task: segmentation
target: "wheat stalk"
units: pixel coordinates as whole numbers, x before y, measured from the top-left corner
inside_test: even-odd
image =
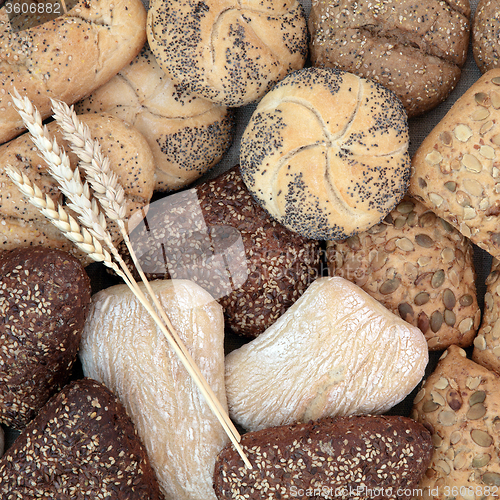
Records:
[[[91,138],[89,130],[81,124],[73,110],[66,106],[53,100],[54,116],[61,126],[64,136],[73,146],[73,150],[81,159],[81,165],[101,206],[110,219],[116,221],[143,281],[162,319],[158,315],[145,296],[118,252],[106,227],[106,221],[90,191],[88,182],[82,183],[79,168],[72,170],[66,153],[58,145],[55,139],[51,141],[47,128],[43,126],[39,112],[26,97],[22,98],[15,90],[12,99],[34,142],[48,165],[50,172],[70,201],[68,206],[78,214],[78,219],[85,227],[81,228],[75,219],[68,215],[61,206],[57,207],[48,196],[43,197],[42,191],[23,174],[11,166],[6,171],[13,181],[35,206],[74,243],[94,260],[102,262],[113,269],[124,281],[151,316],[160,329],[203,395],[248,468],[253,468],[239,444],[241,437],[179,337],[144,275],[131,244],[125,226],[124,193],[116,175],[111,171],[108,158],[103,155],[99,144]],[[113,262],[112,255],[119,265]]]

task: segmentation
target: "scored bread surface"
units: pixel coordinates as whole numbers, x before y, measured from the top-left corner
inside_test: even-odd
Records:
[[[378,84],[338,70],[309,68],[290,74],[262,99],[244,131],[241,143],[241,168],[243,180],[258,202],[276,219],[286,227],[306,237],[317,239],[342,239],[367,229],[381,220],[403,196],[407,188],[410,171],[410,164],[407,150],[409,141],[407,118],[401,103],[394,94]]]

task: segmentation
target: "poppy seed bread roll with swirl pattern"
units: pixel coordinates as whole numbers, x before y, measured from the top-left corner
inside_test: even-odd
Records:
[[[289,75],[261,100],[243,134],[240,155],[242,177],[249,190],[262,207],[281,224],[307,238],[318,239],[343,239],[365,230],[382,220],[402,198],[409,182],[410,166],[408,151],[409,139],[407,117],[400,101],[392,92],[375,83],[340,70],[308,68]]]

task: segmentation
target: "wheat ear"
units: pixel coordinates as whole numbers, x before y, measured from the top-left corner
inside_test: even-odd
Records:
[[[82,184],[79,169],[72,170],[66,153],[60,148],[55,140],[51,141],[46,127],[42,125],[41,116],[28,99],[22,98],[16,90],[12,98],[35,144],[48,164],[50,172],[60,185],[62,191],[70,200],[69,207],[79,214],[78,219],[88,228],[87,232],[103,251],[100,239],[120,265],[120,268],[109,258],[111,265],[96,252],[90,253],[90,246],[80,243],[79,247],[92,258],[94,254],[99,256],[96,260],[100,260],[114,269],[119,269],[118,275],[122,277],[127,285],[146,309],[158,326],[205,398],[209,406],[219,421],[248,468],[253,468],[239,444],[241,438],[231,421],[178,336],[141,270],[141,277],[162,317],[163,322],[149,303],[116,249],[107,230],[105,217],[101,214],[94,199],[91,200],[91,194],[87,183]],[[105,192],[98,188],[94,193],[99,193],[97,197],[105,199],[102,205],[106,212],[110,211],[112,219],[117,221],[129,243],[128,234],[125,229],[124,216],[118,216],[122,209],[115,210],[110,196],[106,196],[107,192],[116,194],[116,174],[110,182],[111,189],[107,189],[105,177],[98,177]],[[25,179],[21,176],[25,190],[32,203],[40,205],[40,189],[32,186],[28,187]],[[94,167],[88,171],[99,174],[100,161],[107,163],[105,157],[99,156],[100,146],[93,144],[97,155],[92,154],[90,163]],[[78,124],[77,116],[73,112],[67,118]],[[45,215],[55,223],[54,214],[46,211]],[[87,172],[91,180],[94,184],[96,176]],[[16,172],[11,168],[12,178],[15,183]],[[78,139],[75,134],[68,134]],[[82,234],[85,227],[79,230]],[[78,147],[85,145],[86,141]],[[68,232],[63,232],[67,237]]]

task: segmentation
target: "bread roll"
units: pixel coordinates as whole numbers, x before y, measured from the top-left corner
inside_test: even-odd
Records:
[[[226,107],[189,94],[182,86],[175,84],[171,78],[160,69],[149,49],[146,45],[137,57],[114,77],[84,100],[78,103],[75,108],[79,113],[98,112],[106,112],[117,116],[137,128],[146,138],[154,156],[156,181],[155,187],[156,191],[169,191],[176,190],[196,180],[219,161],[231,143],[234,129],[234,112]]]
[[[180,0],[173,3],[160,0],[152,0],[150,4],[147,32],[149,44],[161,67],[190,92],[215,102],[234,107],[244,105],[259,99],[277,82],[292,71],[303,67],[307,53],[307,29],[304,11],[298,0],[285,0],[281,3],[270,0],[246,0],[239,2],[232,0],[210,0],[200,3],[187,0]]]
[[[243,134],[240,157],[243,180],[258,202],[277,220],[287,228],[309,238],[318,239],[343,239],[365,230],[377,223],[394,207],[406,192],[410,171],[408,148],[408,128],[406,115],[400,101],[393,94],[380,85],[339,70],[308,68],[288,76],[261,100]]]
[[[369,230],[342,241],[328,243],[327,254],[330,275],[343,277],[355,283],[393,312],[408,322],[420,328],[425,335],[430,350],[442,350],[452,344],[467,347],[471,345],[479,327],[481,311],[477,302],[472,244],[452,226],[438,217],[420,202],[406,196],[383,221]]]
[[[494,68],[498,67],[500,56],[500,7],[498,2],[490,0],[480,0],[478,1],[473,21],[472,32],[472,44],[474,59],[481,72],[484,73]]]
[[[421,331],[400,319],[355,285],[342,278],[318,278],[281,318],[256,339],[226,355],[226,386],[230,415],[239,425],[250,431],[330,416],[385,412],[402,400],[411,392],[422,378],[428,359],[427,344]]]
[[[290,307],[320,273],[320,248],[318,242],[306,239],[286,229],[274,220],[255,202],[242,181],[239,171],[236,166],[213,180],[199,184],[196,188],[156,201],[150,205],[147,216],[131,235],[131,240],[140,263],[149,280],[168,277],[190,279],[211,293],[223,307],[227,326],[235,333],[254,338],[270,326]],[[120,244],[120,252],[133,270],[134,265],[125,244]]]
[[[428,0],[417,2],[410,0],[386,0],[380,3],[374,3],[369,0],[323,0],[313,2],[309,22],[311,37],[311,57],[313,65],[319,67],[336,67],[376,81],[390,89],[401,99],[409,116],[416,116],[433,108],[446,99],[458,83],[467,53],[471,12],[469,1],[451,2]]]
[[[420,483],[421,492],[416,498],[444,500],[456,492],[456,498],[494,498],[499,495],[500,477],[499,441],[500,377],[494,373],[468,359],[464,350],[456,346],[451,346],[443,354],[435,370],[427,379],[415,398],[411,417],[431,430],[434,450],[429,466]]]
[[[0,462],[0,497],[5,500],[36,498],[64,499],[89,498],[95,499],[104,498],[126,500],[163,500],[159,487],[146,452],[124,407],[106,387],[90,379],[80,379],[69,384],[49,400],[40,413],[10,447]]]
[[[81,99],[106,82],[137,55],[146,40],[146,13],[141,0],[83,0],[65,14],[41,25],[14,32],[9,22],[0,22],[0,90],[0,144],[5,142],[20,134],[24,129],[21,119],[13,107],[9,94],[15,87],[21,94],[26,94],[40,112],[43,118],[49,117],[51,109],[50,98],[58,99],[71,104]],[[0,11],[5,13],[5,5]]]
[[[202,395],[152,319],[127,286],[118,285],[96,293],[84,330],[80,353],[84,374],[105,384],[119,397],[133,421],[144,444],[166,499],[185,500],[216,499],[212,487],[212,479],[216,455],[228,441],[227,436]],[[224,329],[222,310],[209,294],[193,283],[185,280],[151,282],[153,288],[178,334],[224,408],[226,404],[224,381],[224,356],[223,351]]]
[[[24,197],[6,174],[5,166],[11,164],[25,174],[56,202],[62,202],[63,198],[57,184],[49,173],[46,163],[38,154],[28,134],[25,134],[0,147],[0,182],[2,186],[0,193],[0,250],[7,250],[22,246],[39,245],[64,250],[75,256],[85,265],[93,261],[71,242],[54,226]],[[124,189],[129,231],[134,228],[133,214],[148,204],[153,193],[154,181],[154,163],[151,151],[144,137],[134,128],[126,125],[123,121],[110,115],[102,114],[80,115],[80,120],[89,126],[92,137],[98,140],[105,155],[109,157],[111,169],[115,172]],[[49,134],[57,139],[58,144],[64,147],[69,157],[73,169],[78,163],[78,158],[71,153],[66,141],[62,140],[60,131],[54,121],[48,125]],[[121,242],[122,237],[115,223],[109,222],[108,227],[115,243]],[[142,219],[140,215],[135,223]]]
[[[500,257],[500,231],[498,227],[498,215],[500,211],[500,170],[498,166],[497,159],[500,154],[500,69],[495,69],[488,72],[472,85],[455,103],[445,116],[428,135],[419,147],[412,160],[412,173],[409,191],[413,196],[420,200],[437,215],[450,223],[474,243],[496,257]]]
[[[357,416],[333,419],[327,418],[313,422],[271,428],[243,435],[241,445],[253,465],[253,469],[247,469],[234,448],[227,446],[218,456],[214,479],[214,487],[219,500],[226,500],[243,498],[252,500],[278,498],[312,498],[316,500],[339,498],[373,499],[394,498],[410,500],[411,490],[416,487],[432,455],[432,445],[429,432],[422,426],[407,418],[396,416]],[[402,491],[396,496],[392,496],[397,491]]]
[[[0,252],[0,310],[4,319],[0,325],[0,379],[2,383],[0,394],[0,423],[16,428],[22,428],[33,419],[44,404],[69,381],[76,360],[83,328],[91,297],[90,281],[80,262],[65,252],[38,247],[15,249],[9,252]]]

